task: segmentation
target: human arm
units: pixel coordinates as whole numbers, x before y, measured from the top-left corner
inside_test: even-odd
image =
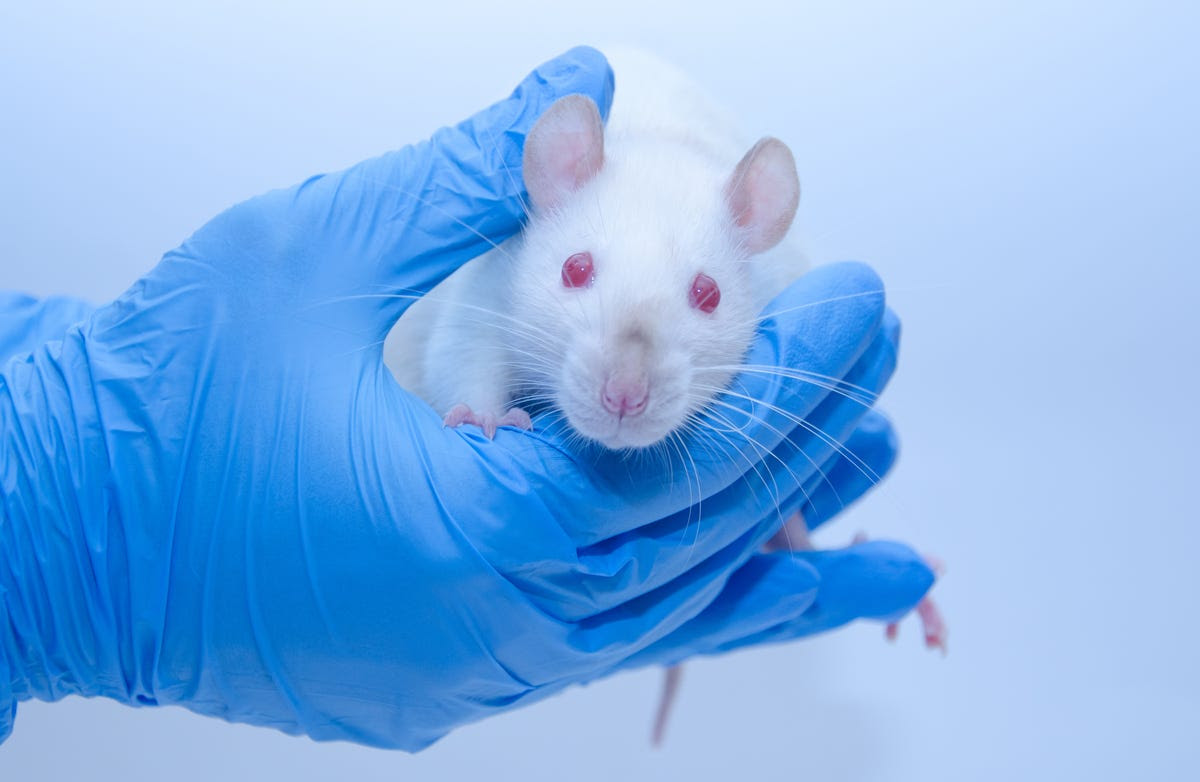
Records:
[[[866,406],[819,388],[762,381],[763,420],[707,461],[698,447],[694,474],[630,468],[625,460],[570,449],[552,432],[502,432],[495,442],[442,427],[436,413],[397,386],[379,360],[382,339],[409,299],[397,292],[425,292],[461,263],[518,229],[521,215],[518,169],[523,136],[543,109],[564,93],[583,91],[607,109],[612,79],[597,52],[575,50],[535,71],[509,99],[418,145],[239,204],[204,226],[121,297],[0,368],[0,737],[8,733],[17,700],[97,694],[134,704],[176,703],[201,713],[327,738],[417,750],[454,727],[613,671],[659,644],[700,651],[718,633],[740,639],[793,620],[810,608],[828,562],[757,554],[757,549],[820,480],[815,466],[837,464],[837,446],[859,428]],[[897,333],[874,275],[860,266],[820,270],[790,290],[755,345],[757,364],[797,365],[878,391],[893,371]],[[874,544],[855,560],[871,601],[845,605],[847,616],[903,613],[921,596],[933,578],[911,550]],[[829,439],[806,435],[797,418],[816,420]],[[806,303],[841,298],[816,317]]]

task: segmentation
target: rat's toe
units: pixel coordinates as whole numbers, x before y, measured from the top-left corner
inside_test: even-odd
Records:
[[[443,419],[444,426],[454,428],[464,425],[472,425],[480,427],[486,437],[493,439],[495,435],[498,423],[496,414],[484,412],[476,412],[467,404],[457,404],[448,411]]]
[[[926,597],[919,602],[916,608],[916,612],[922,624],[926,647],[932,649],[939,649],[944,656],[947,652],[947,643],[948,629],[936,604],[931,598]]]
[[[491,413],[477,414],[474,423],[481,428],[485,436],[489,439],[494,439],[497,428],[497,417]]]
[[[450,428],[454,428],[466,423],[470,423],[474,413],[468,405],[460,403],[452,407],[445,415],[443,419],[443,425]]]
[[[532,430],[532,422],[528,413],[520,407],[515,407],[508,410],[498,421],[498,426],[508,426],[517,428],[523,430]]]

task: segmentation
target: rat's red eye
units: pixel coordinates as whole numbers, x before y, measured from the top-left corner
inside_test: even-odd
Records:
[[[699,273],[692,281],[689,292],[689,305],[706,313],[714,312],[720,302],[720,290],[715,280],[704,273]]]
[[[580,252],[572,255],[563,263],[561,279],[565,288],[577,288],[590,287],[594,279],[594,274],[592,257],[589,252]]]

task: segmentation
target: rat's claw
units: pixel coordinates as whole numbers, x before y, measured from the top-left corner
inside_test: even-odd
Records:
[[[446,414],[443,419],[444,426],[454,428],[467,424],[480,427],[485,435],[490,439],[494,437],[497,423],[495,415],[488,413],[476,413],[468,405],[461,403],[451,408]]]
[[[947,643],[948,629],[935,602],[930,597],[925,597],[917,605],[914,610],[921,623],[926,649],[939,649],[944,657],[947,653]],[[888,623],[885,629],[885,636],[888,641],[893,641],[898,637],[899,622]]]
[[[931,598],[926,597],[919,602],[916,608],[916,612],[921,621],[924,633],[926,647],[931,649],[938,648],[944,657],[947,652],[947,640],[948,630],[938,608]]]
[[[471,422],[469,419],[473,418],[473,413],[470,407],[465,404],[457,404],[446,413],[443,419],[443,424],[445,427],[454,428],[466,423]]]
[[[528,413],[520,407],[515,407],[510,409],[502,416],[498,419],[498,426],[508,426],[528,431],[532,429],[532,422]]]
[[[494,439],[498,426],[509,426],[525,430],[532,430],[530,415],[520,408],[512,408],[503,415],[498,417],[493,413],[487,412],[475,413],[468,404],[460,403],[451,408],[446,414],[443,419],[444,426],[454,428],[466,424],[478,426],[488,439]]]

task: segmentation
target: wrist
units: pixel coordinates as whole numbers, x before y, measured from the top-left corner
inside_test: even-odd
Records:
[[[35,698],[52,701],[68,694],[110,694],[104,684],[117,670],[104,635],[112,635],[112,612],[108,610],[118,596],[109,589],[111,536],[87,533],[108,528],[92,517],[105,513],[104,477],[96,474],[106,460],[89,374],[82,370],[88,360],[79,329],[64,332],[63,342],[51,342],[22,357],[0,363],[0,733],[11,718],[17,701]]]
[[[0,585],[0,743],[3,743],[11,732],[15,717],[18,694],[25,690],[24,681],[16,678],[13,665],[9,661],[12,638],[11,624],[6,604],[7,600],[7,590]],[[6,577],[7,566],[4,560],[0,558],[0,577]],[[0,517],[0,524],[4,524],[2,517]]]
[[[18,435],[15,422],[15,406],[9,371],[0,369],[0,742],[4,741],[12,731],[18,701],[28,699],[28,682],[22,661],[25,640],[11,614],[21,601],[22,591],[16,585],[17,575],[24,569],[19,565],[22,534],[16,530],[21,513],[15,508],[17,487],[24,483],[17,467],[20,457],[18,450],[21,439]]]

